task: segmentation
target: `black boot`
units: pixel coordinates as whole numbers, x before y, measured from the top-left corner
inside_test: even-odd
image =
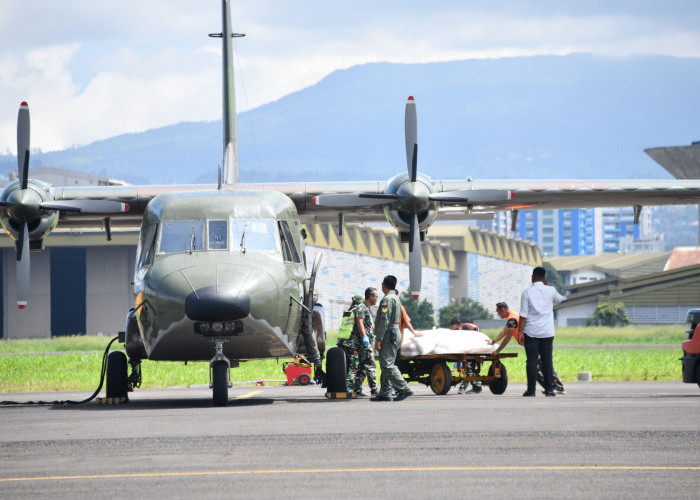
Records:
[[[314,368],[314,381],[319,385],[324,388],[326,387],[326,376],[323,370],[322,365],[322,361],[317,358],[313,360]]]

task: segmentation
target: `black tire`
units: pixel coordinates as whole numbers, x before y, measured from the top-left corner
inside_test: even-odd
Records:
[[[508,380],[507,371],[505,365],[501,364],[500,368],[500,372],[501,376],[495,379],[489,383],[489,387],[491,391],[495,395],[499,395],[503,394],[506,390],[508,384]],[[493,378],[495,369],[492,363],[489,369],[488,376]]]
[[[311,379],[309,375],[307,374],[301,374],[297,379],[299,385],[308,385],[311,381]]]
[[[347,391],[346,382],[346,358],[345,353],[340,347],[334,347],[329,349],[326,356],[326,374],[327,392],[332,393],[345,392]]]
[[[430,378],[430,386],[434,393],[440,395],[444,395],[448,393],[451,387],[452,375],[445,361],[441,361],[434,364],[431,369]]]
[[[699,361],[696,365],[695,373],[696,383],[697,381],[699,388],[700,386],[700,363]]]
[[[213,405],[216,407],[222,407],[227,406],[228,400],[228,364],[224,361],[215,361],[212,365],[212,375],[213,397]]]
[[[108,354],[106,376],[106,398],[117,398],[128,397],[128,380],[127,357],[123,351],[114,351]]]

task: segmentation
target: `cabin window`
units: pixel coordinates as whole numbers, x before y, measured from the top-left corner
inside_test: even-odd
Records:
[[[301,261],[296,247],[287,221],[278,221],[283,257],[285,261],[300,263]]]
[[[155,243],[158,224],[151,224],[142,229],[141,239],[139,241],[138,256],[139,254],[138,268],[146,267],[151,265],[153,261],[153,256],[155,252]]]
[[[257,250],[266,251],[277,251],[277,247],[274,229],[273,221],[266,219],[256,219],[248,220],[238,219],[232,221],[232,246],[234,249],[238,247],[243,251]]]
[[[159,252],[163,253],[172,253],[200,251],[204,249],[204,221],[200,220],[193,220],[189,221],[167,221],[162,223]]]
[[[211,250],[225,250],[228,248],[227,237],[227,220],[214,220],[208,222],[208,248]]]

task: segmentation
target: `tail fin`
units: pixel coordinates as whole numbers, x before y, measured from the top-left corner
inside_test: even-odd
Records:
[[[222,38],[223,78],[223,111],[222,115],[223,131],[223,184],[235,184],[239,182],[238,152],[237,144],[236,111],[232,41],[233,37],[240,37],[245,35],[231,33],[230,9],[229,0],[222,0],[222,33],[209,35]]]

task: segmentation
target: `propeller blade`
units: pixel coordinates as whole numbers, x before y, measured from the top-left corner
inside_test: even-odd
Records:
[[[30,150],[29,152],[30,140],[30,118],[28,104],[22,101],[18,114],[17,129],[17,149],[18,173],[21,189],[27,189]]]
[[[482,203],[509,200],[514,198],[514,194],[512,191],[491,189],[478,189],[474,190],[465,190],[447,191],[431,194],[428,198],[432,201],[436,201],[446,203]]]
[[[405,113],[405,135],[406,151],[408,175],[411,182],[415,182],[417,178],[417,117],[415,101],[413,96],[409,96],[406,104]]]
[[[30,260],[29,233],[28,224],[24,223],[20,228],[17,243],[16,241],[17,259],[17,304],[19,309],[25,309],[29,295],[30,279]]]
[[[120,213],[129,211],[129,205],[121,202],[110,200],[101,200],[78,199],[74,200],[53,200],[39,203],[40,208],[48,210],[56,210],[76,212],[102,214],[115,213]]]
[[[329,194],[314,196],[311,201],[316,205],[335,208],[360,207],[387,204],[395,201],[399,198],[394,194],[374,193],[347,193],[343,194]]]
[[[418,299],[421,287],[422,271],[422,257],[419,226],[417,214],[414,214],[411,222],[409,234],[409,278],[411,293],[412,297],[416,300]]]

